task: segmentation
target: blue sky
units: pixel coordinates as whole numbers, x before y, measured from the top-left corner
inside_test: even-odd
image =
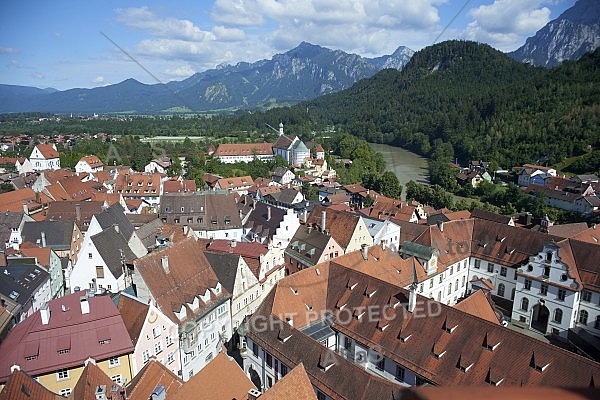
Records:
[[[303,41],[368,57],[390,54],[401,45],[417,50],[430,45],[452,20],[457,17],[438,40],[467,39],[487,43],[502,51],[514,50],[543,26],[574,4],[576,0],[470,0],[460,13],[467,0],[176,0],[172,1],[104,0],[58,0],[54,1],[4,0],[0,17],[0,83],[60,89],[103,86],[132,78],[145,83],[156,83],[155,79],[115,45],[117,45],[161,81],[179,80],[221,64],[234,64],[240,61],[254,62],[291,49]]]

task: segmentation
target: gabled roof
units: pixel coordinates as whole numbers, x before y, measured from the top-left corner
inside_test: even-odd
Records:
[[[102,161],[95,155],[86,155],[88,156],[84,156],[78,161],[80,162],[84,162],[88,164],[91,168],[95,168],[100,167],[104,165]]]
[[[361,217],[355,214],[328,209],[321,205],[316,205],[309,214],[307,221],[308,225],[312,224],[321,227],[322,221],[322,212],[325,211],[326,215],[326,231],[345,249],[347,248],[359,222]]]
[[[297,230],[287,247],[285,251],[286,255],[301,260],[304,265],[314,265],[320,259],[322,254],[326,251],[328,244],[332,241],[339,245],[331,235],[314,228],[311,226],[301,225]]]
[[[105,230],[111,226],[118,225],[120,234],[128,240],[131,236],[135,229],[132,224],[126,216],[123,207],[118,203],[114,204],[95,216],[96,219],[102,229]]]
[[[222,285],[228,292],[233,293],[234,286],[240,259],[240,255],[236,254],[205,251],[205,255]]]
[[[177,324],[193,319],[222,302],[230,296],[229,292],[223,288],[218,295],[213,292],[219,282],[216,275],[204,253],[207,244],[207,240],[198,240],[194,238],[189,238],[162,250],[152,252],[134,261],[134,266],[148,288],[159,309],[170,319]],[[206,303],[200,300],[198,309],[192,311],[189,305],[194,303],[195,298],[203,296],[208,292],[210,298]],[[183,306],[186,310],[186,317],[180,321],[175,313],[180,311]]]
[[[87,358],[91,357],[98,361],[130,353],[134,348],[117,308],[108,296],[98,296],[87,298],[90,313],[82,314],[81,297],[85,298],[86,292],[81,291],[47,302],[50,315],[48,324],[42,324],[41,311],[37,311],[13,328],[0,346],[0,382],[6,382],[11,364],[20,365],[23,370],[34,376],[45,374],[64,368],[81,367]],[[58,354],[58,350],[69,350],[63,354]]]
[[[261,400],[276,400],[283,399],[306,400],[317,400],[316,395],[303,364],[301,363],[296,366],[286,375],[273,386],[260,396]]]
[[[496,222],[504,224],[508,224],[512,220],[512,216],[506,216],[495,213],[481,209],[475,208],[477,209],[472,210],[471,215],[472,218],[482,219]]]
[[[260,237],[265,237],[269,240],[272,238],[276,230],[280,225],[286,214],[285,210],[272,206],[266,204],[262,202],[257,202],[254,209],[250,209],[250,213],[244,226],[248,230],[253,232]]]
[[[41,154],[42,154],[45,159],[48,159],[59,158],[60,155],[59,155],[58,151],[54,148],[52,144],[39,144],[35,146]]]
[[[272,149],[273,145],[270,143],[243,143],[241,144],[219,144],[217,149],[213,156],[218,157],[235,156],[272,155],[273,151]]]
[[[123,275],[123,262],[127,263],[133,261],[137,257],[130,248],[127,240],[120,231],[118,233],[115,225],[104,230],[96,235],[91,236],[91,240],[113,276],[117,279]],[[123,253],[123,260],[121,257],[121,250]]]
[[[240,177],[223,178],[218,180],[217,183],[221,189],[234,190],[241,187],[248,187],[253,186],[254,182],[251,176],[244,176]]]
[[[79,225],[77,226],[85,232],[93,216],[102,212],[103,202],[99,201],[86,201],[82,202],[76,201],[64,201],[62,202],[50,202],[46,211],[47,219],[48,220],[62,221],[61,220],[73,221]],[[77,210],[79,210],[80,219],[77,218],[78,214]]]
[[[277,202],[285,204],[291,204],[296,198],[300,192],[294,189],[290,188],[285,188],[278,191],[270,191],[270,193],[264,196],[268,199],[272,199]]]
[[[123,292],[118,296],[118,304],[117,306],[134,346],[136,345],[145,321],[148,311],[150,307],[149,304],[137,298],[130,296]]]
[[[283,134],[278,137],[277,141],[273,144],[272,148],[276,149],[287,150],[290,148],[293,143],[295,139],[295,137],[293,138],[287,135]]]
[[[489,300],[483,290],[477,290],[477,291],[455,305],[454,308],[483,319],[493,323],[499,323],[498,318]]]
[[[186,400],[194,398],[200,393],[202,393],[202,398],[208,400],[216,400],[247,399],[248,390],[256,388],[234,359],[229,357],[223,350],[210,362],[201,370],[189,379],[183,386],[172,398],[174,400]]]
[[[11,373],[2,391],[0,391],[0,400],[64,400],[64,397],[55,394],[47,389],[25,372],[21,370],[16,370]]]
[[[119,395],[123,389],[120,385],[115,384],[108,375],[93,362],[88,362],[77,382],[71,394],[68,398],[70,400],[97,400],[96,394],[98,387],[104,385],[106,396]]]
[[[69,250],[70,248],[73,237],[74,222],[70,220],[55,221],[51,220],[44,220],[46,221],[32,222],[25,222],[22,232],[22,237],[24,242],[29,242],[37,244],[41,246],[42,242],[41,237],[43,232],[45,235],[46,241],[46,245],[51,248],[57,250]]]
[[[162,386],[169,400],[184,384],[183,380],[173,373],[161,363],[152,358],[146,364],[127,385],[127,400],[148,400],[157,387]]]

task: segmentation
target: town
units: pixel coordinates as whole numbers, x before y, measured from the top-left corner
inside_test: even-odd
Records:
[[[0,399],[136,399],[149,400],[201,398],[238,399],[371,399],[434,398],[474,390],[482,398],[505,386],[504,396],[529,393],[543,396],[558,387],[573,388],[596,397],[600,374],[600,227],[595,226],[600,207],[600,182],[596,175],[561,176],[551,167],[526,164],[504,172],[524,199],[542,198],[545,206],[574,212],[588,222],[555,223],[547,216],[518,211],[507,215],[478,207],[450,210],[407,194],[404,201],[396,175],[374,174],[371,182],[348,182],[352,168],[366,168],[364,161],[334,153],[327,143],[290,134],[280,122],[271,142],[197,142],[198,155],[171,157],[162,143],[154,144],[150,161],[133,165],[138,141],[125,146],[123,136],[101,135],[106,154],[86,154],[67,167],[60,163],[79,137],[2,136],[2,152],[28,148],[27,155],[1,158],[0,231],[4,245],[0,260]],[[493,181],[494,171],[484,159],[457,167],[456,184],[474,190]],[[257,176],[198,171],[196,165],[274,166]],[[436,386],[454,386],[443,393]]]

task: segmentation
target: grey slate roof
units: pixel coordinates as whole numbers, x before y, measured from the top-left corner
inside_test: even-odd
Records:
[[[286,214],[285,210],[272,206],[270,206],[262,202],[257,202],[254,209],[250,211],[250,214],[244,227],[248,231],[262,238],[272,239],[273,236],[276,230],[280,225],[283,219]],[[269,207],[271,216],[268,220]]]
[[[285,204],[292,204],[293,201],[299,192],[297,190],[289,188],[286,188],[276,193],[272,193],[264,197],[267,199],[271,198],[272,199],[277,202],[279,202]]]
[[[96,219],[100,225],[103,230],[105,230],[110,227],[114,225],[118,225],[120,232],[125,238],[129,239],[134,231],[133,225],[126,216],[123,207],[118,203],[116,203],[111,206],[107,208],[99,214],[95,215]]]
[[[142,242],[146,248],[153,246],[156,242],[156,235],[162,230],[163,224],[160,219],[155,219],[141,226],[136,230],[136,234]]]
[[[46,245],[54,250],[70,250],[74,226],[74,221],[63,220],[61,221],[48,221],[30,222],[25,222],[22,233],[23,242],[30,242],[41,245],[41,233],[44,232],[46,237]]]
[[[161,196],[161,203],[160,218],[167,224],[179,226],[187,225],[192,229],[197,231],[206,230],[210,231],[215,230],[232,229],[241,228],[242,224],[234,195],[221,193],[191,192],[186,193],[171,193]]]
[[[115,278],[122,276],[122,263],[120,250],[122,249],[126,264],[137,258],[130,248],[126,238],[119,232],[117,232],[114,228],[110,229],[106,229],[90,238],[109,269]]]
[[[13,228],[18,228],[23,218],[23,212],[8,212],[0,213],[0,244],[8,242]]]
[[[21,258],[10,258],[7,260],[8,266],[0,269],[0,293],[4,296],[10,298],[21,305],[25,305],[31,297],[33,292],[37,290],[45,281],[49,279],[49,274],[40,267],[35,264],[35,259],[31,257],[25,257]],[[13,292],[17,294],[17,297],[12,296]]]
[[[218,253],[205,251],[205,255],[222,285],[229,293],[233,293],[233,291],[240,255],[231,253]]]

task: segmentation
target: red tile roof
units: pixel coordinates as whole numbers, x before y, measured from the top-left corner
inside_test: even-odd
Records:
[[[316,395],[303,364],[301,362],[272,387],[265,392],[260,398],[262,400],[276,400],[283,399],[306,400],[317,400]]]
[[[68,398],[70,400],[97,400],[96,393],[98,387],[104,385],[107,396],[111,395],[112,391],[115,390],[117,395],[121,393],[123,389],[120,385],[116,385],[107,374],[103,371],[93,362],[88,362],[84,369],[71,394]]]
[[[96,168],[100,167],[104,165],[102,161],[95,155],[86,155],[88,156],[84,156],[78,161],[82,161],[85,162],[92,168]]]
[[[64,397],[55,394],[43,386],[26,373],[20,370],[15,370],[8,378],[8,380],[2,391],[0,391],[0,400],[64,400]]]
[[[36,145],[37,148],[44,157],[46,159],[59,158],[59,154],[57,150],[55,150],[52,144],[40,144]]]
[[[154,391],[158,386],[162,386],[165,390],[168,400],[183,386],[183,380],[174,374],[162,364],[151,357],[149,362],[141,369],[127,386],[127,400],[148,400]]]
[[[99,296],[87,298],[90,313],[82,314],[80,299],[86,292],[80,291],[49,302],[50,317],[47,325],[42,325],[41,311],[36,312],[14,327],[0,346],[0,382],[5,382],[10,373],[10,366],[16,364],[32,375],[39,375],[65,368],[80,367],[89,356],[99,361],[133,352],[133,345],[116,307],[109,296]],[[64,354],[58,354],[58,350],[70,350]]]
[[[138,299],[130,297],[126,294],[122,293],[119,297],[118,308],[126,328],[135,347],[138,340],[146,318],[148,311],[150,307],[149,304],[145,303]]]
[[[191,377],[176,394],[168,399],[179,400],[186,400],[196,398],[200,392],[203,400],[218,400],[247,399],[248,390],[256,388],[234,359],[229,357],[223,350],[209,363],[201,370]]]
[[[490,302],[482,290],[478,290],[454,306],[454,308],[494,323],[498,323],[500,322]]]
[[[243,144],[220,144],[213,156],[219,157],[228,156],[243,156],[264,155],[273,155],[272,144],[270,143],[245,143]]]

